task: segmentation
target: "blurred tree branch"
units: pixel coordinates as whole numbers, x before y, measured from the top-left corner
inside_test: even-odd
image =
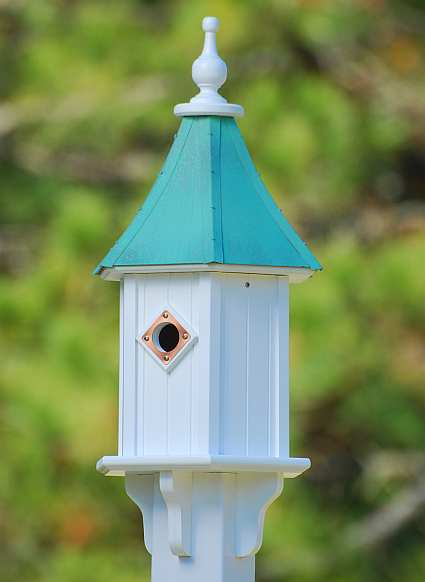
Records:
[[[351,526],[345,534],[345,544],[349,550],[367,550],[379,544],[383,543],[396,534],[412,520],[418,518],[425,509],[425,472],[416,481],[403,489],[389,502],[378,509],[359,523]]]

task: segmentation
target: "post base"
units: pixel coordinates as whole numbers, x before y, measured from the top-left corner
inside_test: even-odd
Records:
[[[166,471],[149,475],[131,475],[126,477],[126,491],[142,511],[144,520],[145,545],[152,556],[152,582],[164,582],[168,580],[176,582],[255,582],[255,555],[261,545],[265,512],[269,505],[281,494],[284,479],[277,473],[194,473],[186,471]]]

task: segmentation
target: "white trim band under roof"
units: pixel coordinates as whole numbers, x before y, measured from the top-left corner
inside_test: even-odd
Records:
[[[149,265],[139,266],[119,266],[111,268],[103,268],[100,275],[103,279],[108,280],[117,281],[127,275],[162,273],[212,272],[232,273],[239,274],[274,275],[288,277],[290,283],[300,283],[311,277],[314,272],[312,269],[299,267],[284,267],[268,266],[246,265],[233,265],[225,264],[212,263],[208,264]]]

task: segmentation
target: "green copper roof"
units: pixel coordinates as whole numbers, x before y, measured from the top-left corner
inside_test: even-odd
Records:
[[[184,118],[166,161],[144,204],[128,227],[96,269],[97,274],[105,268],[131,266],[217,263],[221,264],[296,267],[318,270],[322,267],[276,206],[257,173],[235,121],[232,117],[199,116]]]

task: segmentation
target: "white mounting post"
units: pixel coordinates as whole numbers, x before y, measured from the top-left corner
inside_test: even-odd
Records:
[[[194,473],[187,471],[165,471],[155,475],[135,475],[126,477],[126,488],[129,495],[142,511],[144,521],[145,543],[148,550],[152,555],[152,582],[165,582],[169,580],[176,582],[255,582],[255,556],[261,545],[265,512],[267,508],[282,491],[283,479],[278,473]]]

